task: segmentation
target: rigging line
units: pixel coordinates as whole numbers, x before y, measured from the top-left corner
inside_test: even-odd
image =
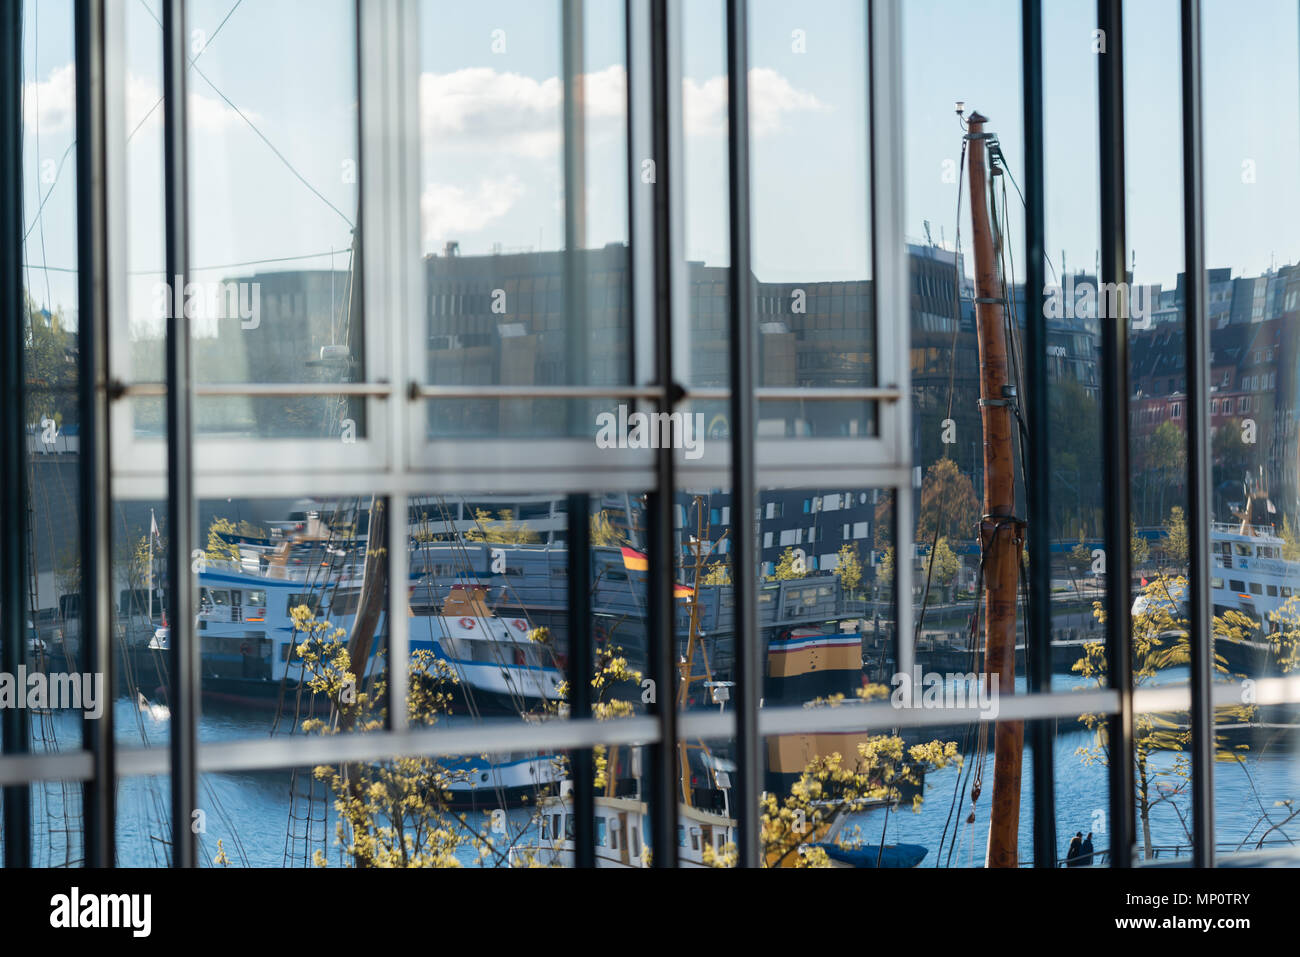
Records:
[[[1005,155],[1001,150],[999,145],[998,152],[999,162],[1007,176],[1010,178],[1014,188],[1019,196],[1022,206],[1027,210],[1027,205],[1023,193],[1020,188],[1014,177],[1010,172]],[[1043,258],[1047,265],[1052,271],[1053,276],[1059,284],[1060,279],[1056,272],[1054,264],[1049,256],[1044,255]]]
[[[1005,250],[1009,271],[1009,278],[1004,274],[1002,285],[1004,298],[1008,302],[1009,314],[1008,338],[1011,355],[1011,368],[1015,377],[1016,401],[1011,408],[1018,422],[1017,443],[1021,464],[1022,478],[1027,481],[1028,471],[1026,448],[1028,441],[1027,426],[1022,412],[1023,350],[1019,341],[1020,329],[1015,300],[1008,293],[1015,288],[1014,258],[1012,243],[1003,241],[999,251]],[[1028,631],[1028,587],[1023,554],[1018,564],[1021,591],[1019,597],[1023,613],[1020,629],[1024,639],[1026,669],[1027,674],[1032,670],[1032,651]],[[1004,182],[1002,186],[1002,235],[1005,240],[1009,221],[1008,200]],[[1050,548],[1047,560],[1050,561]]]
[[[226,23],[244,0],[237,0],[213,32],[212,36],[205,41],[202,48],[189,60],[191,65],[201,57],[217,37]],[[129,143],[134,136],[138,132],[164,101],[164,97],[160,96],[126,137],[126,142]]]
[[[270,141],[246,115],[233,103],[197,65],[196,57],[189,60],[190,66],[212,89],[253,131],[265,144],[306,187],[347,223],[350,228],[355,228],[355,224],[312,185]],[[162,30],[161,22],[144,0],[139,1]]]
[[[43,209],[50,195],[57,185],[66,160],[77,144],[77,140],[73,139],[61,157],[54,178],[39,205],[37,216]],[[190,61],[192,63],[200,57],[220,32],[226,21],[243,0],[236,0],[235,4],[223,19],[204,46]],[[126,140],[128,143],[144,123],[163,101],[160,97],[145,116],[127,136]],[[150,8],[140,0],[146,9],[161,29],[161,24]],[[36,225],[37,221],[34,217],[32,224],[23,235],[25,240]]]
[[[287,159],[261,131],[207,76],[196,64],[193,68],[198,75],[203,78],[217,95],[228,104],[301,183],[344,221],[350,229],[355,229],[355,223],[331,202],[303,176],[291,162]]]
[[[209,271],[253,265],[258,265],[328,257],[332,254],[328,251],[318,253],[256,259],[229,263],[209,265],[189,268],[188,272],[193,273],[203,271]],[[147,270],[130,270],[127,275],[160,275],[166,271],[159,269],[149,269]]]
[[[75,139],[65,150],[57,166],[54,179],[41,201],[31,223],[24,233],[23,239],[26,240],[32,231],[36,228],[40,214],[43,210],[58,182],[59,177],[65,165],[67,158],[77,145]]]
[[[999,221],[996,202],[996,192],[991,190],[991,203],[998,240],[999,281],[1005,306],[1003,332],[1008,344],[1010,373],[1016,392],[1015,401],[1009,407],[1016,420],[1019,456],[1021,461],[1022,478],[1028,475],[1025,447],[1028,437],[1026,424],[1021,409],[1021,385],[1023,380],[1022,357],[1023,350],[1019,346],[1018,317],[1011,294],[1014,289],[1014,270],[1012,266],[1009,286],[1007,280],[1007,267],[1004,253],[1009,257],[1006,227],[1007,220],[1005,188],[1003,186],[1003,206],[1001,219]]]
[[[952,340],[949,351],[950,363],[946,419],[951,419],[955,385],[956,349],[958,331],[960,327],[960,277],[957,264],[960,258],[960,241],[962,184],[964,176],[967,142],[963,137],[959,163],[954,260],[954,316]],[[922,633],[932,576],[935,554],[941,522],[936,521],[920,611],[918,615],[913,637],[914,645]],[[940,517],[946,516],[948,491],[946,489]],[[944,458],[948,457],[946,448]]]
[[[978,671],[975,667],[978,662],[978,637],[979,615],[983,602],[984,591],[983,586],[984,572],[988,556],[987,552],[983,549],[981,540],[981,556],[977,571],[975,591],[975,604],[967,626],[967,653],[971,671]],[[971,761],[965,768],[966,783],[962,784],[962,774],[958,774],[954,784],[953,807],[959,803],[959,795],[964,796],[976,761]],[[970,736],[977,722],[967,722],[963,737],[963,758],[970,742]],[[944,866],[950,866],[953,850],[960,839],[958,833],[954,830],[953,841],[949,845],[949,854]],[[940,852],[952,817],[952,807],[945,825],[940,843]]]
[[[33,72],[36,79],[33,88],[33,95],[35,110],[34,137],[34,157],[36,164],[36,178],[39,183],[40,161],[40,138],[39,75],[37,64],[39,53],[39,4],[37,4],[33,16],[33,39],[34,43]],[[41,258],[43,263],[47,261],[43,215],[44,203],[37,212],[37,220],[39,224]],[[53,310],[53,305],[48,272],[45,273],[46,299],[47,309]]]
[[[259,265],[315,259],[330,256],[330,252],[326,252],[279,257],[272,257],[188,268],[190,273],[227,269],[253,265]],[[25,261],[22,265],[26,268],[34,268],[74,274],[79,272],[78,268],[42,265],[34,265]],[[160,269],[127,270],[127,275],[163,275],[166,270]]]

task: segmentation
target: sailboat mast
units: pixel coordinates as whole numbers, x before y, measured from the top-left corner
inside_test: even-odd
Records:
[[[984,512],[980,529],[986,571],[985,640],[985,670],[991,693],[1010,694],[1014,692],[1017,584],[1024,525],[1015,515],[1014,463],[1012,441],[1012,408],[1016,398],[1009,377],[1004,308],[989,210],[988,133],[983,132],[987,118],[973,112],[969,120],[971,208],[976,279],[976,321],[980,370],[980,403],[984,443]],[[994,779],[986,864],[990,867],[1016,867],[1024,729],[1021,721],[1002,721],[996,725]]]

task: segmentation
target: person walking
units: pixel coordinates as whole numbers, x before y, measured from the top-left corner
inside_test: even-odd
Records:
[[[1090,831],[1087,836],[1081,844],[1078,858],[1076,866],[1092,866],[1094,855],[1093,835]]]
[[[1071,840],[1067,851],[1065,867],[1074,867],[1078,866],[1082,847],[1082,832],[1076,832],[1076,834]]]

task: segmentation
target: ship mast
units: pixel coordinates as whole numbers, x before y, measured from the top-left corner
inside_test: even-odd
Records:
[[[688,638],[686,654],[680,664],[680,681],[678,687],[677,707],[679,712],[689,700],[689,689],[691,684],[695,653],[698,645],[704,657],[705,681],[711,680],[710,667],[707,654],[699,638],[700,624],[700,609],[699,596],[700,576],[704,560],[711,552],[716,543],[712,543],[706,551],[704,547],[711,526],[706,522],[704,500],[699,496],[695,496],[694,503],[697,519],[697,529],[690,546],[694,555],[693,572],[693,591],[690,598]],[[692,805],[688,754],[689,748],[684,740],[679,740],[679,746],[682,800],[687,807]]]
[[[1009,377],[1004,308],[995,247],[1002,237],[995,236],[990,221],[989,198],[991,194],[987,145],[993,134],[983,131],[987,118],[976,112],[970,115],[967,139],[970,145],[971,206],[976,282],[975,312],[980,368],[980,403],[984,445],[984,511],[980,531],[987,586],[985,604],[985,681],[991,685],[996,676],[996,694],[1005,695],[1014,693],[1017,579],[1025,523],[1015,517],[1014,457],[1012,443],[1012,409],[1016,399]],[[1003,721],[996,724],[994,780],[986,865],[990,867],[1016,867],[1024,730],[1022,721]]]

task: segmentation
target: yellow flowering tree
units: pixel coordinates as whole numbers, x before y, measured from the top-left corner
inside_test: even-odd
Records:
[[[1189,750],[1192,734],[1185,712],[1135,714],[1133,735],[1137,802],[1146,858],[1151,856],[1150,810],[1165,801],[1172,801],[1186,789],[1190,771]],[[1131,620],[1134,687],[1152,684],[1169,670],[1191,664],[1189,623],[1180,611],[1187,592],[1187,578],[1160,575],[1144,587]],[[1079,720],[1095,734],[1095,745],[1077,749],[1085,764],[1108,764],[1110,759],[1107,714],[1083,714]],[[1254,632],[1257,623],[1240,612],[1230,610],[1213,618],[1212,629],[1215,642],[1241,642]],[[1083,657],[1074,663],[1072,670],[1102,687],[1108,685],[1105,641],[1085,643]],[[1215,708],[1215,724],[1249,721],[1255,708],[1244,704]],[[1247,746],[1229,747],[1221,735],[1216,735],[1215,748],[1216,761],[1234,761]],[[1224,656],[1216,651],[1212,665],[1219,674],[1229,674]],[[1175,758],[1171,766],[1155,760],[1157,752],[1172,752]],[[1094,617],[1104,625],[1106,616],[1101,602],[1095,602]]]
[[[481,859],[500,853],[489,834],[479,834],[464,815],[451,810],[450,785],[470,779],[477,769],[449,769],[433,757],[413,757],[316,767],[313,774],[330,788],[339,818],[335,837],[350,862],[357,867],[440,867],[461,865],[457,852],[467,845],[476,849]],[[330,702],[330,718],[309,718],[301,724],[304,732],[321,734],[366,733],[384,729],[386,716],[386,680],[378,676],[367,689],[350,661],[345,631],[315,617],[305,604],[291,610],[295,632],[301,637],[295,651],[303,665],[306,688]],[[412,727],[430,727],[449,711],[457,678],[450,666],[427,651],[414,652],[408,671],[407,719]],[[325,866],[327,857],[319,848],[315,853],[315,864]]]
[[[923,800],[919,788],[927,771],[963,762],[956,742],[933,740],[908,747],[898,735],[871,735],[857,742],[855,752],[813,756],[785,796],[764,793],[760,799],[760,838],[766,867],[824,868],[832,865],[824,848],[811,845],[822,843],[829,825],[840,815],[851,813],[867,804],[883,801],[891,805],[901,800],[904,787],[917,788],[911,810],[919,813]],[[734,867],[737,853],[734,844],[727,844],[719,853],[706,845],[703,862],[714,867]],[[890,689],[878,683],[858,689],[855,696],[864,699],[886,697]],[[846,847],[861,845],[861,835],[857,830],[837,836],[836,844]],[[843,694],[809,702],[807,707],[837,707],[845,702]]]

